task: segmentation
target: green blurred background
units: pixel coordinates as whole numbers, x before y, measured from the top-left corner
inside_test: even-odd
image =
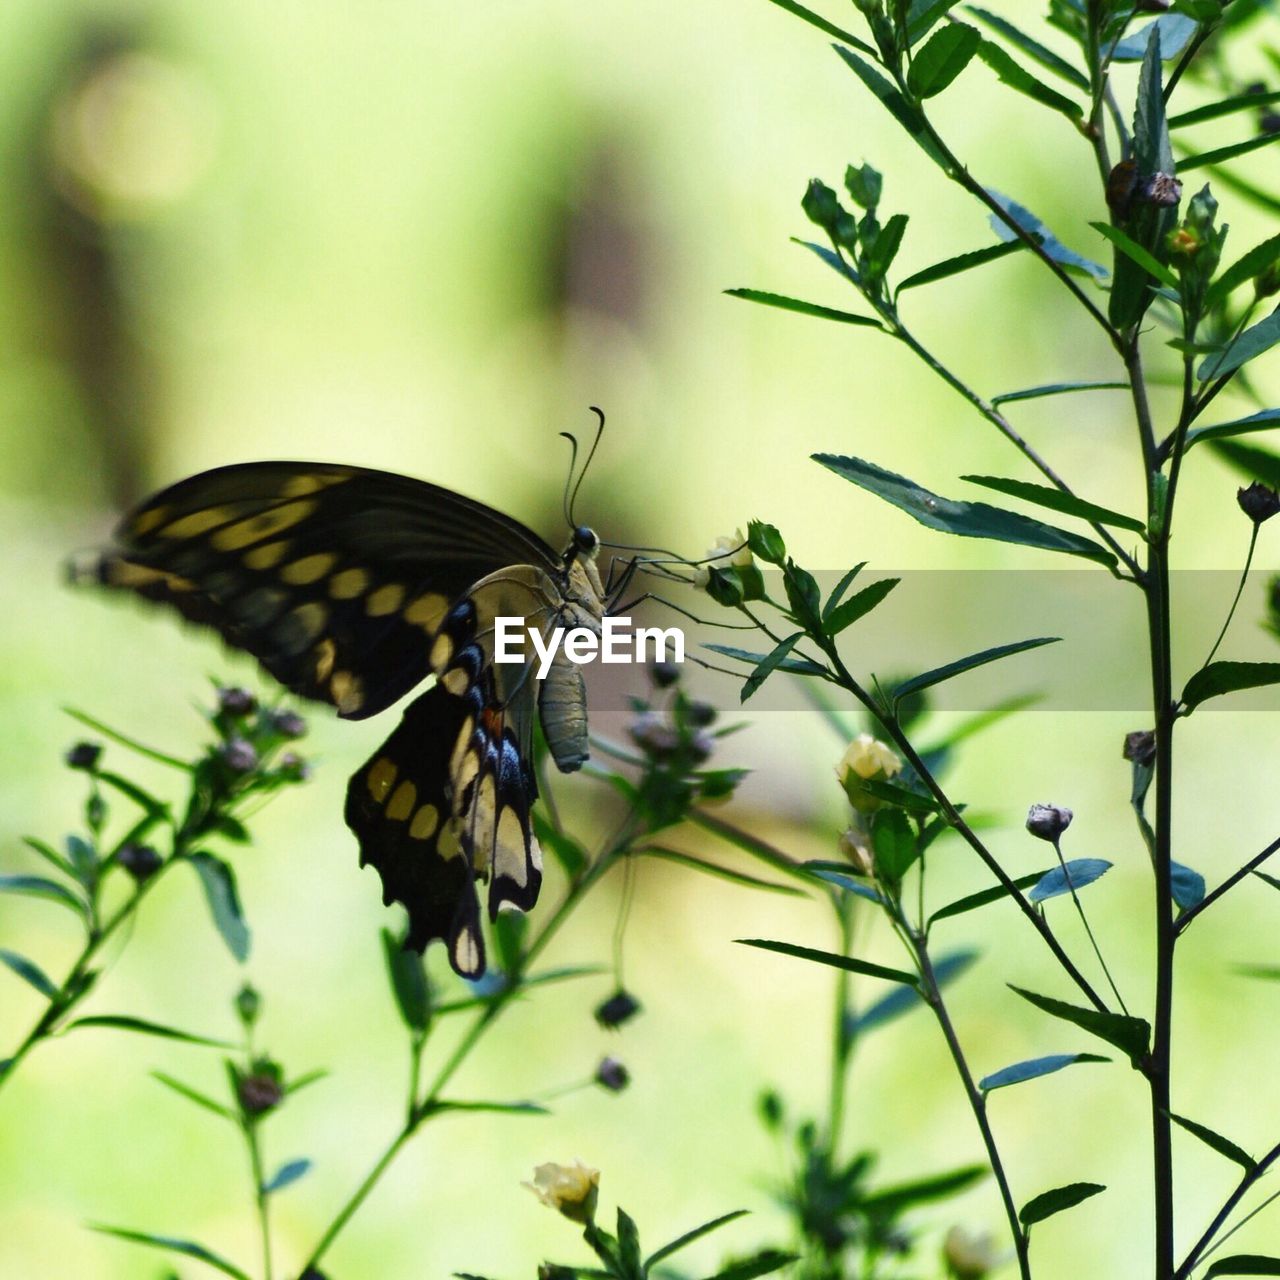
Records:
[[[813,449],[855,452],[953,494],[961,471],[1024,475],[1013,452],[902,350],[860,332],[743,305],[721,291],[746,284],[848,306],[835,279],[787,238],[806,231],[798,200],[808,179],[865,159],[887,171],[885,208],[912,213],[902,271],[991,241],[985,218],[894,131],[818,35],[762,0],[608,4],[310,0],[126,3],[7,0],[0,16],[0,513],[8,566],[0,579],[0,857],[6,870],[31,869],[17,837],[71,831],[82,791],[58,757],[80,734],[59,708],[70,703],[178,753],[191,750],[210,673],[262,686],[251,666],[168,619],[60,586],[60,561],[105,536],[120,508],[160,484],[223,462],[289,456],[347,461],[412,473],[500,505],[558,540],[563,428],[586,428],[588,403],[605,407],[611,424],[579,510],[611,539],[673,545],[693,554],[755,515],[780,524],[796,557],[815,568],[1042,568],[1031,552],[938,538],[809,463]],[[543,1255],[573,1257],[573,1233],[518,1186],[537,1162],[580,1157],[602,1169],[605,1204],[624,1203],[652,1244],[739,1205],[754,1214],[689,1258],[710,1269],[722,1250],[776,1239],[783,1226],[765,1187],[787,1162],[753,1119],[758,1090],[774,1083],[803,1111],[823,1101],[829,982],[822,971],[731,944],[743,935],[832,942],[824,908],[643,866],[627,940],[627,980],[646,1012],[620,1034],[602,1033],[589,1016],[609,978],[544,991],[509,1014],[456,1083],[462,1096],[527,1098],[587,1075],[604,1052],[622,1057],[636,1079],[618,1098],[592,1089],[563,1098],[551,1119],[463,1117],[427,1127],[345,1234],[325,1268],[340,1279],[441,1277],[457,1269],[526,1276]],[[376,939],[387,914],[340,818],[345,778],[390,728],[313,714],[314,782],[263,812],[255,846],[233,855],[255,941],[247,974],[267,998],[262,1041],[291,1071],[332,1070],[268,1126],[269,1163],[310,1154],[316,1169],[275,1203],[281,1273],[293,1266],[399,1124],[405,1062]],[[217,1090],[217,1056],[118,1033],[90,1030],[40,1048],[0,1100],[0,1277],[102,1280],[169,1275],[163,1260],[82,1229],[97,1220],[196,1238],[245,1263],[256,1252],[242,1152],[219,1126],[148,1079],[157,1067]],[[1069,852],[1117,863],[1089,900],[1124,988],[1141,1008],[1150,943],[1149,870],[1129,816],[1120,740],[1143,713],[1030,713],[980,739],[954,775],[955,793],[999,821],[991,842],[1015,874],[1043,863],[1020,823],[1032,800],[1075,807]],[[1109,1194],[1036,1230],[1037,1272],[1049,1280],[1146,1271],[1146,1101],[1137,1077],[1114,1066],[1083,1068],[996,1097],[992,1111],[1020,1197],[1073,1180],[1107,1182]],[[1257,1085],[1275,1053],[1280,989],[1233,976],[1231,963],[1273,959],[1275,892],[1259,883],[1198,924],[1181,959],[1175,1106],[1257,1149],[1274,1140],[1280,1109]],[[1051,380],[1117,376],[1101,338],[1020,258],[916,296],[918,331],[987,394]],[[867,1042],[854,1072],[849,1140],[880,1148],[886,1180],[978,1160],[980,1144],[932,1024],[917,1015]],[[995,80],[975,65],[946,101],[951,141],[983,179],[1030,205],[1082,252],[1099,252],[1083,223],[1103,215],[1086,150],[1059,117],[1028,104],[1006,119]],[[1269,715],[1217,712],[1188,723],[1181,752],[1178,856],[1216,881],[1275,834],[1275,731]],[[91,1003],[93,1012],[129,1012],[224,1036],[241,974],[209,926],[197,884],[175,877],[154,896]],[[726,744],[722,763],[754,766],[735,814],[800,857],[830,856],[844,803],[830,772],[842,746],[813,714],[771,711]],[[981,1073],[1035,1053],[1094,1048],[1016,1003],[1004,980],[1067,996],[1012,910],[957,920],[945,943],[980,943],[985,957],[953,993],[961,1032]],[[1025,405],[1017,422],[1093,500],[1134,510],[1140,481],[1123,398],[1099,395]],[[1180,505],[1179,568],[1233,569],[1247,541],[1226,469],[1197,455]],[[0,899],[0,940],[59,974],[75,952],[69,917],[41,903]],[[1180,1133],[1182,1233],[1193,1239],[1234,1179],[1230,1167]],[[613,885],[564,933],[555,961],[606,957],[619,899]],[[989,1182],[924,1221],[1000,1228]],[[985,883],[957,842],[934,862],[938,899]],[[35,994],[0,974],[4,1048],[39,1011]],[[1271,232],[1259,217],[1226,202],[1235,253]],[[590,832],[592,784],[574,779],[560,792]],[[858,670],[895,668],[893,646],[854,656]],[[1280,1232],[1263,1217],[1236,1240],[1259,1249]],[[1185,609],[1219,617],[1222,578]],[[898,964],[890,938],[874,937],[868,954]],[[1087,961],[1066,910],[1053,923]],[[1241,630],[1254,630],[1262,599],[1247,596]],[[736,694],[724,681],[703,686],[728,706]]]

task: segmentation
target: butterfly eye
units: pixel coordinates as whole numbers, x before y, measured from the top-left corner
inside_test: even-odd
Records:
[[[573,537],[575,547],[579,553],[588,554],[595,552],[599,544],[599,540],[596,534],[590,527],[580,526],[574,529]]]

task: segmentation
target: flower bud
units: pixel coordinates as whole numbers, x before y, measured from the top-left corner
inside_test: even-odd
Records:
[[[1056,843],[1073,821],[1073,811],[1064,807],[1042,804],[1033,804],[1029,809],[1026,821],[1026,829],[1037,838]]]
[[[836,766],[835,772],[853,807],[861,813],[872,813],[881,806],[882,801],[866,792],[861,783],[867,781],[888,781],[902,770],[902,761],[886,744],[863,732],[853,740]]]
[[[243,1024],[247,1027],[251,1026],[257,1021],[261,1008],[261,998],[256,989],[246,983],[238,993],[235,999],[235,1006],[237,1014]]]
[[[698,728],[708,727],[715,722],[718,716],[717,708],[708,703],[700,701],[690,701],[685,708],[685,717],[688,724]]]
[[[116,861],[133,879],[140,886],[152,877],[162,864],[161,855],[151,846],[132,842],[128,842],[121,846],[116,856]]]
[[[295,739],[306,735],[307,727],[305,719],[295,711],[291,710],[275,711],[271,717],[271,724],[276,731],[286,738]]]
[[[641,1005],[632,995],[624,990],[619,989],[596,1008],[595,1017],[600,1026],[607,1029],[613,1029],[622,1025],[641,1011]]]
[[[706,562],[696,567],[694,573],[694,585],[705,590],[710,582],[712,568],[726,568],[749,569],[755,567],[752,552],[740,529],[735,531],[732,536],[719,536],[703,558]]]
[[[1258,526],[1280,512],[1280,494],[1275,490],[1256,481],[1245,488],[1238,489],[1237,500],[1242,511]]]
[[[256,1072],[239,1079],[237,1083],[237,1094],[239,1102],[246,1115],[254,1117],[264,1114],[278,1107],[284,1096],[280,1081],[272,1074],[265,1072]]]
[[[1181,199],[1182,183],[1173,175],[1162,172],[1157,172],[1140,181],[1136,195],[1139,200],[1157,207],[1171,208],[1177,206]]]
[[[281,757],[279,763],[279,771],[288,781],[305,782],[310,778],[312,771],[309,763],[294,752],[286,752]]]
[[[583,1164],[579,1159],[571,1166],[547,1163],[535,1167],[533,1182],[522,1184],[530,1188],[543,1204],[554,1209],[570,1220],[585,1225],[593,1220],[597,1203],[600,1172]]]
[[[973,1234],[958,1226],[953,1226],[946,1235],[943,1246],[943,1260],[950,1280],[983,1280],[1001,1261],[992,1238],[989,1233]]]
[[[1126,733],[1123,749],[1123,758],[1133,763],[1148,766],[1155,762],[1156,754],[1156,739],[1154,731],[1142,730]]]
[[[623,1091],[628,1085],[630,1081],[630,1075],[628,1070],[622,1062],[612,1057],[605,1057],[598,1066],[595,1075],[595,1082],[607,1090],[615,1093]]]
[[[218,692],[218,703],[220,711],[233,716],[242,717],[250,714],[257,708],[257,701],[253,694],[242,688],[233,686],[220,688]]]
[[[882,174],[866,163],[856,168],[852,165],[847,166],[845,177],[845,184],[851,198],[859,207],[870,210],[874,209],[879,203],[882,194],[883,182]]]
[[[853,827],[849,827],[840,835],[837,847],[842,858],[849,862],[851,870],[855,875],[869,877],[874,874],[874,856],[868,837]]]
[[[65,763],[72,769],[91,771],[95,769],[101,756],[103,748],[99,744],[82,741],[74,745],[65,755]]]
[[[1166,237],[1165,242],[1166,250],[1172,258],[1191,258],[1203,247],[1203,242],[1199,235],[1194,229],[1187,226],[1180,226],[1171,230]]]
[[[650,664],[648,671],[650,678],[655,686],[661,689],[672,687],[680,680],[681,674],[679,666],[671,662],[663,661]]]
[[[641,713],[628,727],[628,735],[649,757],[660,760],[670,758],[680,747],[680,737],[676,730],[657,712],[647,711]]]
[[[236,736],[229,739],[219,750],[219,754],[227,768],[233,773],[242,774],[251,773],[257,766],[259,762],[257,751],[244,737]]]
[[[817,179],[812,179],[802,200],[802,207],[807,217],[814,223],[833,235],[841,209],[839,202],[834,191]]]

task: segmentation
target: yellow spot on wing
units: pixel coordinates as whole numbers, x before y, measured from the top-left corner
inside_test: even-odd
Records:
[[[336,599],[352,599],[362,594],[367,589],[369,582],[369,575],[363,570],[356,568],[348,568],[334,575],[329,581],[329,594]]]
[[[340,670],[334,673],[330,680],[330,691],[334,702],[340,714],[347,714],[358,710],[363,702],[362,681],[350,671]]]
[[[213,507],[194,512],[180,518],[164,526],[159,532],[161,537],[183,539],[197,536],[219,526],[226,524],[233,514],[222,507]]]
[[[333,485],[342,483],[349,479],[349,474],[328,475],[305,473],[290,477],[283,486],[282,493],[284,497],[298,497],[313,494]]]
[[[129,529],[130,533],[138,536],[146,534],[168,519],[171,514],[170,508],[166,506],[157,506],[141,512],[130,522]]]
[[[242,560],[245,566],[254,570],[264,570],[274,567],[283,557],[289,545],[286,541],[276,541],[255,547],[246,553]]]
[[[440,682],[448,692],[456,696],[461,696],[465,694],[470,684],[470,677],[468,672],[462,668],[455,668],[442,677]]]
[[[446,597],[438,593],[429,592],[416,598],[405,608],[403,616],[405,621],[411,625],[422,627],[429,631],[434,631],[448,609],[449,603]]]
[[[411,838],[417,840],[425,840],[430,838],[435,832],[439,824],[440,814],[435,805],[428,803],[418,808],[410,825],[408,833]]]
[[[399,610],[405,594],[403,586],[394,583],[384,585],[370,594],[366,601],[366,612],[371,616],[375,617],[387,615]]]
[[[495,873],[509,877],[521,887],[526,886],[528,875],[528,863],[526,855],[524,828],[514,809],[509,806],[502,809],[497,825],[495,857]]]
[[[280,572],[280,577],[284,582],[295,585],[306,585],[317,581],[328,573],[337,559],[335,555],[328,553],[318,553],[303,557],[285,566]]]
[[[106,569],[106,579],[110,585],[136,589],[160,585],[174,592],[193,591],[195,584],[189,580],[161,570],[151,568],[120,559],[109,560]]]
[[[437,852],[441,858],[448,860],[456,856],[461,855],[462,851],[458,835],[456,822],[450,820],[443,826],[437,845]]]
[[[286,623],[291,624],[291,631],[298,638],[294,652],[299,652],[322,632],[328,620],[328,610],[324,605],[317,602],[308,602],[292,610],[286,617]]]
[[[476,974],[479,970],[481,959],[479,942],[473,925],[468,924],[461,927],[452,944],[452,958],[455,968],[462,974],[468,976]]]
[[[317,684],[323,684],[328,678],[333,669],[336,655],[336,650],[333,640],[327,637],[319,642],[314,650],[315,660],[315,680]]]
[[[389,820],[400,821],[407,819],[414,809],[417,799],[417,788],[413,782],[406,780],[399,784],[386,807],[386,816]]]
[[[453,654],[453,640],[446,634],[441,634],[436,639],[432,647],[429,659],[431,667],[438,671],[447,666]]]
[[[240,550],[293,526],[304,520],[312,514],[317,504],[313,499],[299,499],[269,509],[249,518],[230,524],[214,533],[211,540],[216,549],[226,551]]]
[[[375,802],[382,803],[385,799],[398,774],[397,766],[389,758],[381,757],[371,767],[367,776],[367,784],[371,795]]]

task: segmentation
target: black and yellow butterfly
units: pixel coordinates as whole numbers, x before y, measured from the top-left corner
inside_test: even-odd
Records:
[[[545,634],[556,626],[600,628],[607,600],[595,562],[599,543],[593,530],[577,526],[562,555],[509,517],[451,491],[404,476],[343,465],[278,462],[225,466],[188,478],[146,500],[123,520],[115,534],[116,546],[95,559],[86,576],[172,606],[193,622],[214,627],[233,647],[252,653],[283,686],[304,697],[332,704],[343,718],[361,719],[381,712],[432,673],[436,682],[409,706],[398,728],[349,782],[345,816],[360,845],[361,865],[373,864],[382,878],[384,903],[401,902],[409,913],[408,944],[422,951],[433,938],[445,939],[452,967],[466,978],[482,975],[486,964],[475,880],[490,879],[489,917],[506,902],[527,911],[538,897],[542,861],[529,816],[537,788],[530,760],[535,708],[556,765],[565,772],[579,768],[589,752],[582,671],[559,651],[542,682],[524,665],[493,662],[494,618],[518,616]]]

